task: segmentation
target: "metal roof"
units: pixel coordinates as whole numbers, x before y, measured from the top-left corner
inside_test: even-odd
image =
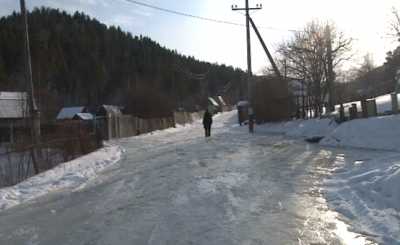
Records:
[[[56,120],[72,119],[76,114],[81,113],[84,111],[85,107],[65,107],[61,109],[61,110],[58,114]]]
[[[77,113],[74,117],[74,118],[78,117],[82,120],[93,120],[94,118],[94,116],[90,113]]]
[[[3,119],[20,119],[26,117],[28,114],[27,96],[26,92],[0,92],[0,118]]]

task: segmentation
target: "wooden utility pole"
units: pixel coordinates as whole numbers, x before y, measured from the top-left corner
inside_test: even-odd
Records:
[[[262,5],[257,3],[256,7],[250,8],[249,5],[249,0],[245,0],[245,8],[238,8],[237,5],[232,5],[232,10],[235,11],[242,11],[244,10],[246,14],[246,29],[247,51],[247,69],[248,77],[247,75],[248,95],[248,101],[250,105],[249,108],[249,132],[253,134],[253,128],[254,124],[253,119],[253,110],[251,100],[252,96],[251,79],[252,75],[251,54],[251,48],[250,27],[250,18],[249,11],[252,10],[257,10],[262,9]]]
[[[334,99],[333,101],[334,93],[334,75],[333,66],[332,49],[331,30],[330,26],[328,25],[326,26],[327,44],[327,87],[329,95],[328,100],[328,111],[330,112],[334,110]]]
[[[29,36],[28,19],[26,9],[25,0],[20,0],[21,15],[23,20],[24,31],[25,41],[25,77],[27,84],[28,90],[29,114],[31,121],[31,131],[32,143],[37,146],[40,142],[40,113],[37,106],[34,95],[34,90],[32,74],[32,70],[30,48]],[[32,149],[32,156],[34,168],[35,173],[39,173],[38,155],[36,153],[34,147]]]

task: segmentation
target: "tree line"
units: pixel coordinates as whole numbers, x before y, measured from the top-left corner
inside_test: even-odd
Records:
[[[199,61],[193,57],[179,54],[176,50],[170,50],[145,36],[134,36],[114,26],[107,26],[83,13],[77,12],[72,15],[60,10],[42,7],[34,9],[28,16],[34,82],[42,113],[45,117],[52,118],[58,109],[63,106],[111,104],[120,105],[129,113],[144,117],[158,117],[170,115],[173,110],[182,109],[192,111],[207,105],[207,96],[217,95],[222,92],[227,92],[232,101],[238,100],[240,85],[246,74],[241,70],[228,66]],[[0,18],[0,90],[26,90],[24,75],[24,45],[22,21],[20,14],[14,12],[13,14]],[[223,91],[228,86],[230,91]]]

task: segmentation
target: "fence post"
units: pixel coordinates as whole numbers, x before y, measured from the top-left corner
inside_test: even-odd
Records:
[[[391,93],[391,98],[392,108],[392,112],[393,114],[397,114],[398,112],[398,104],[397,93],[395,92],[393,93]]]
[[[111,118],[112,119],[110,115],[108,114],[106,114],[106,118],[107,132],[107,140],[110,140],[112,137],[112,122]]]
[[[350,120],[356,119],[357,117],[357,104],[353,103],[352,103],[351,107],[349,109],[349,114]]]
[[[368,111],[367,102],[365,98],[363,98],[362,100],[361,98],[361,102],[362,116],[364,118],[368,118]]]
[[[344,107],[342,103],[340,105],[339,112],[340,122],[344,122],[345,120]]]

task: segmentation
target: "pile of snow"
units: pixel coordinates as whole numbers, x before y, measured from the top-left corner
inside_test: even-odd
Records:
[[[385,150],[385,152],[379,151],[353,150],[336,156],[335,163],[332,167],[333,174],[325,182],[325,195],[331,207],[346,218],[359,233],[368,235],[383,244],[400,244],[400,154],[396,151],[400,151],[400,115],[387,116],[363,119],[358,119],[346,122],[339,125],[328,119],[299,120],[280,123],[269,123],[257,127],[255,132],[278,133],[298,137],[324,137],[319,144],[327,146],[374,149],[375,150]],[[379,99],[380,110],[386,110],[386,106],[390,102],[386,96]]]
[[[339,125],[334,120],[326,118],[324,119],[297,120],[278,123],[267,123],[256,127],[255,131],[263,133],[274,133],[283,134],[290,137],[317,138],[319,137],[323,138],[319,145],[326,146],[343,147],[362,148],[378,150],[400,151],[400,115],[385,116],[362,119],[357,119],[345,122]]]
[[[320,144],[326,146],[331,146],[365,148],[381,150],[385,150],[400,151],[400,115],[393,115],[391,116],[387,116],[353,120],[343,123],[321,141]]]
[[[400,240],[400,193],[399,189],[400,183],[400,155],[397,153],[384,154],[377,157],[370,155],[370,153],[363,151],[357,160],[352,156],[348,156],[344,155],[336,157],[336,170],[331,178],[325,181],[326,186],[325,193],[331,207],[348,218],[354,228],[359,231],[368,234],[382,244],[399,244]]]
[[[52,169],[30,178],[23,182],[11,187],[0,189],[0,211],[47,194],[51,192],[67,188],[74,188],[79,186],[96,177],[99,172],[105,168],[117,162],[120,158],[123,151],[120,146],[110,145],[74,160],[62,164]]]
[[[279,123],[268,123],[261,125],[257,126],[256,130],[257,132],[272,133],[277,133],[284,134],[291,137],[302,137],[307,138],[320,137],[324,137],[335,129],[338,125],[334,120],[325,118],[325,119],[298,120]]]

